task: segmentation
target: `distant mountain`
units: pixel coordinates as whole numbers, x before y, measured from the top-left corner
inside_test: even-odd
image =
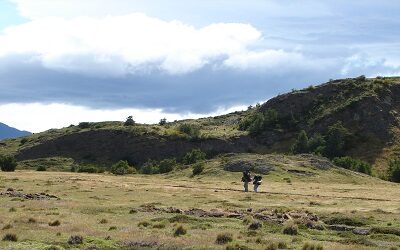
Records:
[[[1,123],[0,124],[0,140],[5,139],[18,137],[23,136],[30,135],[31,133],[27,131],[21,131],[17,129],[8,126],[8,125]]]

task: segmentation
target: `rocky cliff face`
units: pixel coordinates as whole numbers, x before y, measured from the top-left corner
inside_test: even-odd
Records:
[[[94,162],[102,164],[107,163],[113,163],[119,160],[124,159],[136,164],[141,164],[150,159],[155,160],[159,160],[172,157],[181,158],[188,152],[195,148],[199,148],[205,152],[210,156],[220,153],[235,152],[248,152],[255,151],[258,146],[252,138],[246,136],[229,139],[212,139],[192,140],[173,138],[157,135],[133,135],[129,132],[114,130],[95,130],[85,132],[66,135],[46,142],[38,145],[21,150],[17,155],[17,160],[23,160],[59,156],[67,157],[79,160]]]

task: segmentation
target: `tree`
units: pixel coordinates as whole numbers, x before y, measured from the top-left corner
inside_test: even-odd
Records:
[[[159,162],[158,166],[159,168],[159,172],[162,173],[166,173],[171,172],[176,164],[176,159],[174,158],[170,159],[165,159]]]
[[[128,116],[124,124],[126,126],[131,126],[135,125],[135,121],[134,121],[132,116]]]
[[[17,166],[17,163],[14,157],[10,156],[0,156],[0,167],[2,171],[7,172],[14,172]]]
[[[343,156],[346,149],[348,145],[347,145],[351,134],[350,133],[347,128],[344,127],[341,122],[338,122],[328,128],[328,131],[326,137],[326,145],[324,155],[329,158],[335,158],[333,157]]]
[[[262,113],[256,113],[253,117],[253,119],[250,124],[248,128],[249,133],[252,135],[256,135],[261,133],[264,129],[264,117]]]
[[[163,126],[163,125],[167,124],[167,119],[166,118],[162,118],[161,120],[160,118],[159,125]]]
[[[321,134],[317,133],[311,138],[310,137],[308,144],[309,152],[311,152],[318,155],[322,155],[325,150],[325,145],[326,143],[324,138]]]
[[[203,152],[199,149],[193,149],[192,151],[187,153],[183,158],[183,160],[182,160],[184,164],[192,164],[197,162],[206,158],[206,153]]]
[[[308,153],[309,151],[309,140],[307,134],[303,129],[299,134],[295,143],[293,144],[292,148],[292,152],[295,154]]]
[[[278,118],[279,120],[278,112],[274,109],[267,109],[264,114],[264,125],[265,127],[274,128],[278,125]]]
[[[389,165],[388,171],[389,179],[390,181],[400,183],[400,159],[390,160]]]
[[[124,175],[128,173],[130,168],[128,162],[126,161],[121,160],[119,161],[111,167],[111,173],[115,174],[116,175]]]
[[[184,123],[180,125],[179,124],[178,131],[185,134],[189,136],[189,137],[194,139],[199,137],[200,135],[200,127],[196,125],[187,123]]]

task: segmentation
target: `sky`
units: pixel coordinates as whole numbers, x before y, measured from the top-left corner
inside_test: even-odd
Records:
[[[172,120],[216,115],[243,109],[258,102],[263,102],[281,93],[325,82],[331,79],[360,76],[400,76],[400,2],[396,0],[327,0],[323,1],[317,0],[168,0],[0,0],[0,121],[16,128],[36,132],[63,127],[85,121],[123,120],[131,114],[138,123],[156,123],[163,117]]]

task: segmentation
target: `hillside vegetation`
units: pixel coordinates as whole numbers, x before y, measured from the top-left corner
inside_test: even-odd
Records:
[[[280,95],[261,105],[251,107],[247,110],[216,117],[170,122],[164,120],[158,124],[148,125],[122,122],[80,123],[79,125],[57,130],[52,130],[22,138],[0,141],[0,154],[13,154],[19,161],[56,157],[70,158],[77,162],[94,163],[105,167],[125,159],[132,165],[141,165],[150,160],[162,160],[168,158],[180,159],[194,148],[198,148],[207,153],[208,157],[230,152],[241,153],[249,152],[260,153],[311,153],[320,154],[330,158],[348,156],[365,161],[373,165],[372,174],[385,178],[388,161],[398,158],[399,148],[400,78],[380,78],[369,79],[362,76],[354,79],[333,80],[318,86],[311,86],[302,90],[294,90],[290,93]],[[307,138],[306,147],[296,152],[293,147],[302,132]]]

